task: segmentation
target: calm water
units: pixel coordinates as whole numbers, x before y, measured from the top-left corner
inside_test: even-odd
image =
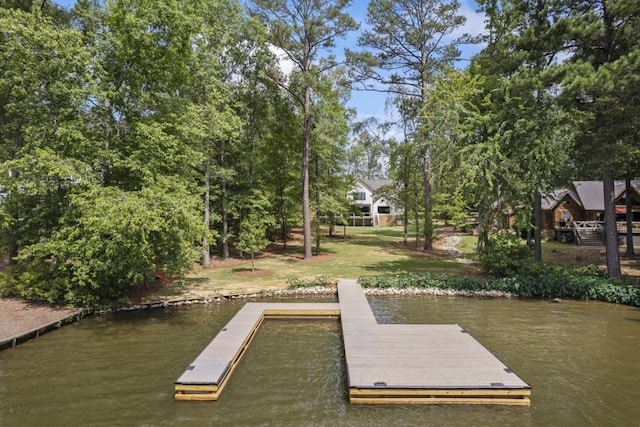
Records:
[[[245,302],[232,302],[89,318],[9,350],[0,352],[0,426],[171,426],[300,425],[329,426],[635,426],[640,424],[640,309],[594,303],[471,299],[467,298],[369,298],[379,323],[458,323],[534,388],[531,408],[443,406],[350,406],[347,402],[346,379],[339,324],[337,320],[305,321],[276,320],[266,322],[218,402],[174,402],[173,381]]]

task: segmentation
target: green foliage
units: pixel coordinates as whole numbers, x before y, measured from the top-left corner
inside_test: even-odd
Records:
[[[325,287],[335,286],[337,280],[325,275],[321,275],[309,280],[301,279],[294,277],[287,279],[288,289],[307,288],[318,287]]]
[[[250,253],[252,260],[252,269],[254,269],[254,254],[260,252],[266,248],[269,242],[266,236],[267,227],[272,223],[272,218],[266,216],[262,213],[258,211],[253,211],[241,222],[240,231],[236,245],[239,250]]]
[[[482,269],[485,274],[495,277],[509,276],[522,271],[524,265],[529,264],[531,260],[531,255],[530,251],[517,236],[508,232],[497,232],[490,236],[488,245],[479,257]]]
[[[485,280],[478,278],[442,275],[416,274],[387,275],[359,277],[358,281],[363,288],[425,289],[437,289],[461,291],[499,291],[523,297],[540,298],[564,298],[601,301],[605,302],[622,304],[640,307],[640,286],[627,284],[610,279],[594,276],[571,267],[563,267],[537,263],[534,271],[509,277]]]
[[[87,306],[108,303],[122,298],[154,279],[157,269],[168,275],[184,274],[193,264],[199,255],[192,244],[202,236],[202,225],[197,213],[198,200],[178,188],[145,188],[137,192],[127,192],[114,188],[96,187],[71,197],[72,209],[65,214],[62,227],[55,231],[49,239],[23,247],[11,271],[11,288],[14,293],[24,298],[43,300],[53,303],[67,303]]]
[[[449,224],[457,229],[464,230],[469,224],[469,214],[461,190],[456,190],[453,194],[439,193],[434,196],[434,205],[433,209],[436,214],[436,217],[445,221],[445,224]]]

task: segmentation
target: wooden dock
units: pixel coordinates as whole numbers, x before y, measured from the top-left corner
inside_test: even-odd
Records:
[[[289,303],[247,303],[229,322],[175,382],[175,400],[217,400],[228,380],[250,344],[260,326],[265,318],[310,318],[333,317],[339,316],[339,305],[334,303],[313,303],[309,304]]]
[[[247,303],[175,382],[176,400],[216,400],[264,319],[275,317],[315,317],[340,316],[343,334],[350,402],[354,404],[457,404],[530,405],[531,388],[458,325],[386,325],[377,323],[361,287],[353,280],[341,280],[338,286],[339,304],[275,303]]]
[[[354,404],[463,404],[530,405],[530,387],[458,325],[429,325],[377,324],[361,287],[354,281],[341,281],[338,285],[350,402]]]

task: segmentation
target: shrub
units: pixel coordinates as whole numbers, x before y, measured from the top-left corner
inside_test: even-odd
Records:
[[[329,287],[336,284],[336,280],[328,276],[322,275],[316,277],[313,279],[307,280],[294,277],[287,279],[288,289],[304,288],[319,287]]]
[[[145,283],[154,279],[156,271],[160,270],[169,275],[181,275],[191,267],[199,255],[194,242],[202,236],[202,223],[197,213],[198,199],[173,187],[172,194],[160,188],[144,188],[139,191],[127,192],[114,188],[99,188],[71,197],[72,206],[60,227],[48,239],[22,248],[8,274],[7,282],[13,293],[25,298],[50,302],[91,306],[97,304],[108,304],[122,299],[140,289]]]
[[[479,259],[483,272],[490,276],[496,277],[511,276],[523,270],[531,257],[530,250],[521,241],[517,236],[506,232],[493,234],[490,238],[489,243],[484,252],[480,255]]]
[[[407,274],[372,276],[362,277],[357,279],[363,288],[395,288],[399,289],[414,288],[427,288],[446,289],[466,291],[484,291],[493,290],[505,292],[524,297],[541,298],[562,298],[591,300],[630,305],[640,307],[640,286],[591,275],[576,268],[551,265],[539,262],[540,265],[526,274],[522,273],[513,276],[486,280],[475,278],[425,274]]]

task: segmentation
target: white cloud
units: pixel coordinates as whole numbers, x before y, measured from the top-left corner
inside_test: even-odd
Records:
[[[459,37],[465,34],[468,34],[472,36],[476,36],[484,33],[486,16],[484,13],[476,11],[477,4],[463,3],[458,12],[466,18],[465,24],[458,28],[452,33],[452,37],[455,38]]]
[[[285,52],[280,48],[273,45],[269,45],[269,49],[276,57],[280,70],[284,76],[289,76],[295,67],[295,63],[289,59]]]

